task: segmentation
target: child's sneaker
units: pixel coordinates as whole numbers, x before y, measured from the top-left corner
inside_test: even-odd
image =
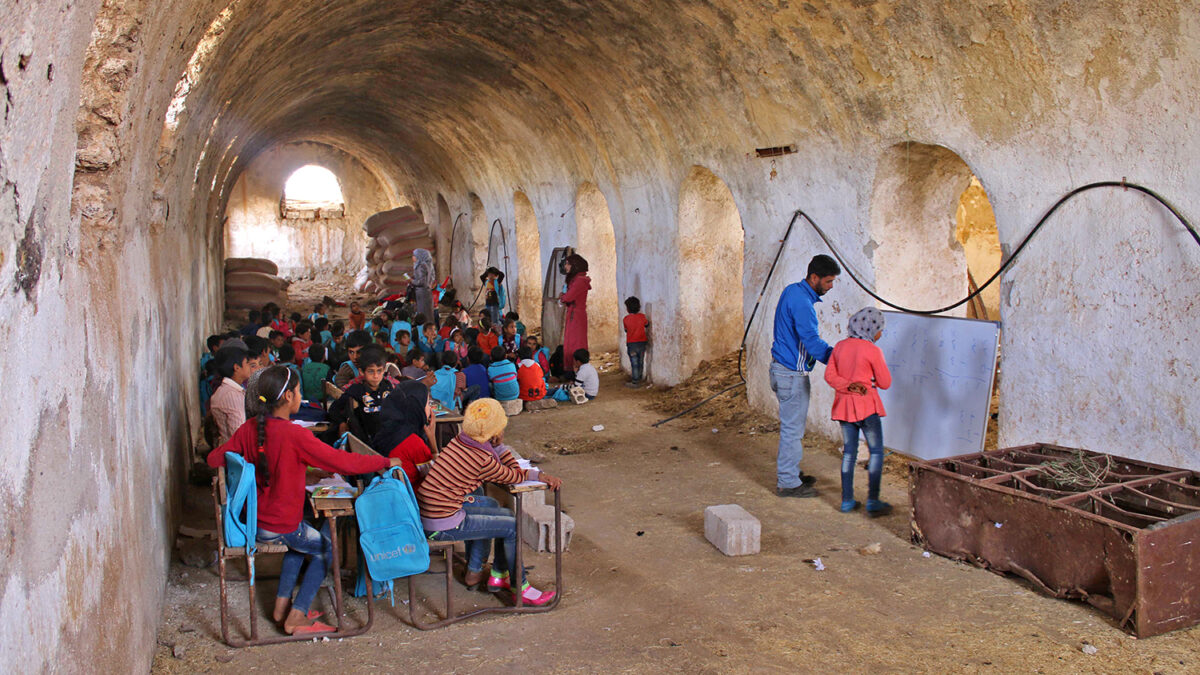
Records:
[[[552,601],[556,595],[556,591],[543,592],[533,587],[526,581],[522,588],[521,597],[523,604],[533,606],[542,606]]]
[[[868,516],[874,518],[888,515],[892,512],[893,508],[891,504],[878,500],[868,500],[866,506],[866,511]]]
[[[494,593],[511,589],[508,571],[502,574],[498,573],[493,569],[487,581],[487,591]]]
[[[848,500],[842,502],[840,507],[840,511],[844,513],[848,513],[853,511],[859,508],[860,504],[857,500]]]

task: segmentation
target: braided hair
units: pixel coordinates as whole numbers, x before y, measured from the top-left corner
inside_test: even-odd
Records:
[[[275,365],[264,369],[258,376],[254,383],[250,399],[250,413],[256,417],[257,427],[257,449],[255,463],[264,486],[269,484],[269,470],[265,450],[267,437],[266,426],[267,417],[282,404],[286,392],[299,386],[299,378],[295,377],[291,369],[285,366]]]

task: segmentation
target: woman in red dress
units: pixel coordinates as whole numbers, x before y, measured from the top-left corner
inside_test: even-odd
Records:
[[[588,349],[588,339],[587,335],[588,325],[586,301],[591,286],[590,279],[587,275],[588,263],[583,257],[577,254],[571,254],[564,262],[564,270],[566,274],[566,288],[559,301],[565,306],[563,341],[563,350],[564,370],[573,372],[577,369],[573,356],[574,352],[579,349]]]

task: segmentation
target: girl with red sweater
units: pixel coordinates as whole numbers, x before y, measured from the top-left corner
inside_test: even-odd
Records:
[[[284,556],[273,616],[287,634],[329,632],[335,627],[316,620],[319,614],[308,610],[329,569],[332,551],[328,523],[319,531],[303,519],[307,467],[312,466],[324,470],[348,475],[370,473],[401,465],[401,460],[341,452],[317,440],[311,432],[290,422],[290,416],[299,410],[302,399],[299,378],[285,366],[270,366],[259,375],[251,393],[255,416],[241,426],[228,442],[210,452],[206,461],[214,468],[224,467],[226,452],[237,453],[256,466],[258,520],[256,538],[259,543],[286,544],[290,550]],[[306,557],[309,562],[293,601],[291,597]]]
[[[836,391],[831,418],[840,422],[844,439],[842,469],[842,501],[840,509],[844,513],[855,510],[860,504],[854,499],[853,478],[860,429],[865,437],[869,450],[867,516],[874,517],[886,515],[892,511],[891,505],[879,500],[879,496],[883,459],[883,439],[881,418],[886,414],[877,390],[890,388],[891,378],[882,351],[875,343],[881,335],[884,327],[884,316],[877,308],[867,307],[854,314],[849,321],[848,336],[834,347],[825,371],[825,381]]]

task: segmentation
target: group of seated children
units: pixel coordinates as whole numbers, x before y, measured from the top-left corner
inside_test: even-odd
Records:
[[[431,541],[466,541],[467,565],[463,581],[469,588],[520,596],[524,605],[541,606],[553,601],[557,591],[543,592],[529,585],[524,569],[516,571],[517,524],[513,513],[482,493],[482,483],[512,484],[537,479],[557,490],[562,481],[535,468],[522,469],[508,446],[503,444],[507,417],[497,400],[482,397],[466,407],[461,431],[434,459],[433,400],[424,383],[410,379],[390,387],[391,395],[381,402],[376,437],[384,448],[379,455],[364,455],[337,450],[288,420],[302,407],[302,384],[289,367],[277,365],[262,369],[250,384],[246,398],[252,418],[238,426],[229,439],[209,452],[207,463],[214,468],[224,467],[227,453],[234,453],[255,466],[258,492],[256,541],[287,546],[272,615],[287,635],[334,632],[335,627],[319,620],[322,614],[311,607],[318,590],[331,569],[333,536],[327,522],[319,527],[304,518],[305,490],[309,468],[346,475],[367,474],[398,466],[414,485],[425,535]],[[373,349],[360,351],[360,369],[379,388],[385,380]],[[494,546],[495,553],[488,573],[484,568]]]

